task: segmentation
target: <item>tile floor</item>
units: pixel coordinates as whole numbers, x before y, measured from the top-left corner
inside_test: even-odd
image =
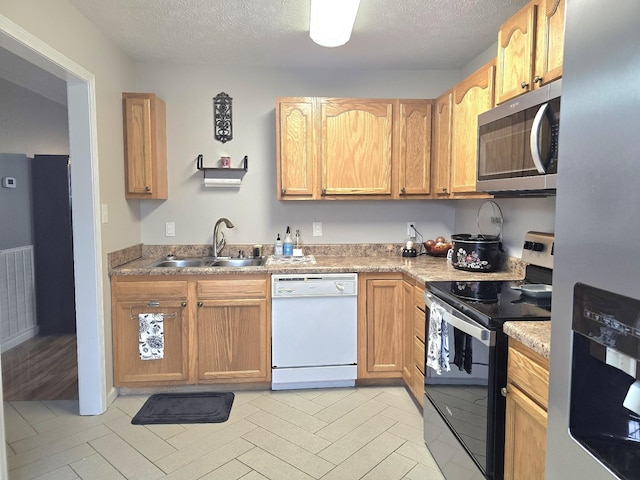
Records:
[[[115,480],[119,479],[142,480],[152,479],[259,480],[317,479],[444,480],[423,442],[421,413],[404,387],[357,387],[359,388],[291,391],[237,391],[229,421],[220,424],[166,425],[131,426],[130,420],[142,406],[148,396],[120,396],[102,416],[82,417],[77,415],[77,400],[38,401],[12,401],[4,403],[10,480],[36,479],[41,480]]]

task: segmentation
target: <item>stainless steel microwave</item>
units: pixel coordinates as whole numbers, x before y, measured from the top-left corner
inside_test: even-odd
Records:
[[[545,86],[516,98],[478,116],[477,191],[499,194],[555,194],[557,179],[561,81],[560,79]]]

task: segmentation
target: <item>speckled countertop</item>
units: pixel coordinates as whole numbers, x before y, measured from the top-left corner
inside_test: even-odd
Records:
[[[169,252],[181,257],[209,255],[208,247],[192,246],[177,247],[165,246],[161,249],[157,247],[138,246],[109,254],[110,276],[131,275],[155,275],[166,276],[189,275],[255,274],[264,273],[268,274],[307,273],[369,272],[390,273],[395,272],[407,274],[418,282],[457,280],[466,281],[493,280],[516,280],[524,277],[524,268],[520,262],[509,259],[502,270],[498,272],[471,272],[459,270],[448,264],[446,258],[421,255],[414,258],[401,257],[400,248],[394,245],[376,245],[365,246],[334,246],[326,249],[321,246],[310,247],[304,252],[314,256],[316,264],[286,265],[272,265],[245,267],[211,267],[155,268],[148,266],[160,259]],[[229,251],[237,251],[238,246],[231,246]]]
[[[550,347],[551,325],[550,321],[530,321],[528,322],[504,322],[504,331],[508,336],[513,338],[549,360]]]

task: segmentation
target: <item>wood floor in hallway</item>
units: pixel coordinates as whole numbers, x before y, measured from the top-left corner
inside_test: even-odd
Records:
[[[3,397],[5,401],[43,400],[69,400],[78,399],[76,334],[63,335],[36,336],[5,352],[1,355],[3,390]]]

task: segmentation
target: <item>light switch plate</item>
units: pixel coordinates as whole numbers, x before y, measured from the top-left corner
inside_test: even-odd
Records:
[[[174,237],[175,235],[175,222],[166,222],[165,227],[165,236],[168,237]]]
[[[320,222],[313,222],[313,236],[321,236],[323,235],[322,230],[322,223]]]

